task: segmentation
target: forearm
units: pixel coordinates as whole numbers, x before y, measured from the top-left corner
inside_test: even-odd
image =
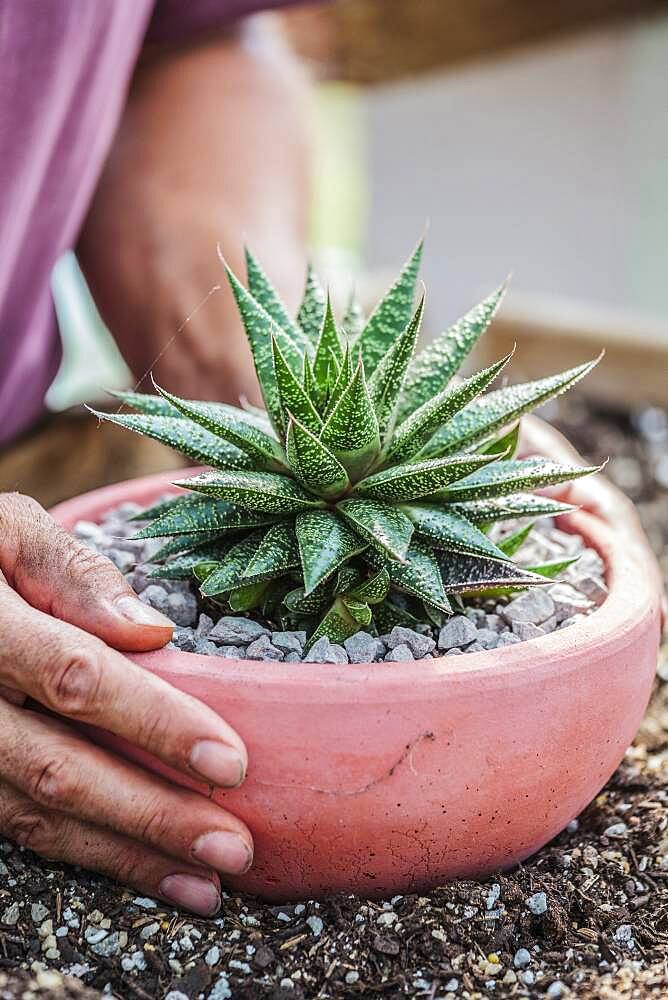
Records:
[[[138,379],[151,367],[175,392],[236,401],[240,393],[256,395],[250,360],[229,289],[225,286],[199,305],[224,276],[215,250],[218,242],[235,270],[243,271],[243,242],[253,247],[292,308],[297,303],[303,278],[305,233],[308,196],[303,79],[287,54],[254,33],[252,37],[225,38],[206,45],[149,55],[137,72],[123,119],[79,244],[81,263],[100,309]]]

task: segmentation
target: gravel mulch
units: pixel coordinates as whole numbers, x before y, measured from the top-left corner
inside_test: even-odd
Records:
[[[668,997],[668,683],[668,664],[664,659],[649,713],[625,760],[601,794],[567,830],[521,867],[483,882],[459,880],[423,896],[403,896],[378,904],[351,895],[290,906],[265,905],[247,897],[226,897],[217,920],[202,920],[164,908],[95,876],[41,860],[28,852],[0,843],[0,998],[89,998],[101,991],[123,998],[291,999],[368,997],[483,998],[530,997],[638,1000]],[[561,410],[558,417],[590,459],[616,455],[608,470],[636,499],[651,539],[668,570],[668,514],[660,451],[655,445],[662,412],[629,416],[580,409]]]
[[[586,547],[580,535],[562,532],[551,518],[540,519],[514,553],[514,561],[526,568],[543,565],[563,566],[549,585],[537,587],[515,596],[502,596],[489,600],[471,600],[461,611],[437,625],[431,622],[413,623],[413,627],[395,626],[390,632],[379,636],[361,630],[339,645],[324,635],[308,648],[304,631],[286,631],[280,622],[263,621],[250,616],[221,615],[221,608],[212,600],[203,599],[196,581],[165,579],[159,575],[166,568],[150,561],[164,539],[134,539],[140,506],[128,501],[106,513],[100,524],[81,520],[73,527],[76,536],[112,561],[145,603],[170,617],[177,626],[170,646],[187,652],[216,657],[283,662],[317,662],[331,664],[410,661],[493,649],[536,638],[571,625],[596,610],[608,595],[603,562],[596,551]],[[531,527],[526,520],[494,527],[492,537],[498,545]]]

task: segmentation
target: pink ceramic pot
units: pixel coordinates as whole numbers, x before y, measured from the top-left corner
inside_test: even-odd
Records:
[[[659,638],[659,596],[651,557],[642,545],[628,546],[627,510],[621,503],[606,510],[607,521],[581,511],[562,519],[563,528],[581,533],[606,561],[610,594],[603,606],[584,622],[541,638],[501,649],[415,663],[337,666],[221,660],[169,650],[133,656],[133,660],[214,707],[242,735],[249,749],[250,766],[244,787],[215,796],[248,824],[255,838],[255,864],[247,875],[230,881],[233,887],[273,899],[297,899],[345,889],[371,896],[420,890],[453,877],[483,875],[523,860],[551,839],[591,800],[617,767],[643,716],[655,671]],[[147,505],[166,489],[171,476],[163,474],[94,491],[58,506],[53,514],[68,528],[80,519],[96,520],[107,509],[129,499]],[[179,782],[187,781],[111,735],[96,733],[95,738]],[[587,481],[579,482],[579,501],[587,497]]]

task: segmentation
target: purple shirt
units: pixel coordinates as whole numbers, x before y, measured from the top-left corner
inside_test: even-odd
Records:
[[[144,41],[167,41],[210,30],[258,9],[276,6],[283,0],[0,0],[0,443],[9,441],[34,423],[44,410],[44,395],[57,371],[61,352],[49,287],[51,269],[60,254],[75,244],[123,108],[129,81]]]

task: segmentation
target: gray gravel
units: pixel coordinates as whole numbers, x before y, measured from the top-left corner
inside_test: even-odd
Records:
[[[496,649],[543,636],[576,623],[594,611],[607,597],[603,562],[596,551],[586,548],[581,537],[560,531],[548,518],[537,525],[515,558],[525,565],[577,557],[550,586],[467,606],[464,612],[451,616],[440,629],[428,623],[411,628],[395,626],[390,633],[378,637],[362,630],[339,646],[322,637],[307,652],[305,632],[277,630],[244,616],[224,615],[216,622],[204,609],[193,581],[150,580],[149,575],[156,567],[149,560],[162,544],[160,540],[137,541],[128,537],[136,531],[136,523],[127,519],[139,510],[136,504],[126,503],[108,513],[99,525],[80,520],[74,533],[92,547],[108,556],[125,575],[142,600],[168,616],[177,625],[171,645],[183,651],[226,658],[243,658],[281,662],[320,662],[334,665],[380,662],[393,663]],[[516,526],[495,530],[495,539]]]

